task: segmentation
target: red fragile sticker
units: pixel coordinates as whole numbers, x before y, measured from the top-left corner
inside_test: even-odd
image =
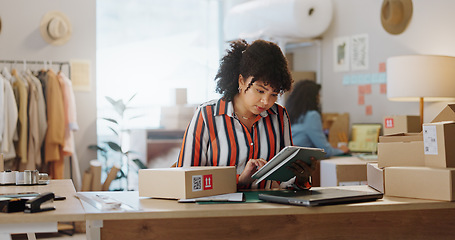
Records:
[[[203,190],[206,190],[213,189],[213,179],[212,174],[208,174],[210,175],[203,175]]]
[[[394,127],[394,123],[393,118],[385,118],[385,120],[384,124],[385,128],[392,128]]]

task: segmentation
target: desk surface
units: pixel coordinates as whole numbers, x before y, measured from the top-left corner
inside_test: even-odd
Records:
[[[40,193],[49,192],[53,192],[57,195],[66,197],[66,199],[61,201],[54,201],[53,205],[55,206],[56,210],[37,213],[25,213],[21,212],[15,213],[0,213],[0,223],[21,223],[46,222],[85,221],[85,212],[80,201],[76,198],[74,196],[76,192],[71,180],[67,179],[63,180],[51,180],[48,185],[18,186],[0,186],[0,193],[12,193],[35,192]]]
[[[368,212],[410,210],[420,210],[443,209],[455,208],[455,202],[449,202],[418,199],[391,197],[386,196],[382,199],[372,202],[355,203],[326,206],[308,207],[295,206],[271,203],[243,203],[221,204],[209,204],[179,203],[175,200],[143,198],[138,197],[138,192],[135,191],[131,192],[102,192],[117,200],[127,204],[132,207],[138,209],[138,211],[129,211],[117,212],[101,211],[83,202],[87,214],[86,219],[99,220],[143,219],[178,218],[222,217],[241,216],[255,216],[297,214],[345,213]],[[352,186],[340,187],[356,190],[360,190],[375,191],[365,185],[361,186]],[[98,192],[84,192],[88,196],[100,193]]]
[[[200,204],[192,203],[179,203],[175,200],[154,199],[138,197],[138,192],[102,192],[118,200],[142,210],[125,212],[101,212],[89,205],[84,203],[87,221],[103,220],[100,230],[101,239],[241,239],[250,239],[253,234],[255,239],[430,239],[445,239],[455,235],[455,229],[452,224],[455,220],[455,203],[418,199],[388,197],[372,202],[345,204],[328,206],[306,207],[267,203]],[[368,186],[350,186],[340,188],[371,190]],[[88,196],[96,192],[86,192]]]

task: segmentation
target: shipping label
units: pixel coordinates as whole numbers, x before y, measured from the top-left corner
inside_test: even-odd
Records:
[[[423,126],[423,131],[424,149],[424,153],[427,155],[438,155],[438,148],[437,137],[436,126]]]
[[[201,191],[203,190],[202,183],[202,175],[193,175],[192,178],[192,190],[193,192],[197,191]]]
[[[195,191],[209,190],[213,189],[213,178],[212,174],[208,174],[210,175],[193,175],[192,178],[192,189],[193,193]]]

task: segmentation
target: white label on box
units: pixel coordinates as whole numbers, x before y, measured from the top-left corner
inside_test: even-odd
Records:
[[[202,183],[203,185],[202,179],[203,181],[202,175],[193,175],[192,178],[192,189],[193,193],[195,191],[201,191],[203,190]]]
[[[438,151],[437,138],[436,126],[423,126],[423,131],[424,149],[424,153],[427,155],[438,155]]]

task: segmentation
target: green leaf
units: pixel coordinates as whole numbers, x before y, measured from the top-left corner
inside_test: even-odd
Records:
[[[138,94],[136,93],[134,94],[133,94],[127,102],[127,104],[129,104],[133,98]]]
[[[141,159],[133,159],[132,161],[141,169],[147,169],[147,165],[146,167],[142,162],[142,161],[139,160]]]
[[[116,130],[111,127],[108,128],[117,136],[119,136],[118,132]]]
[[[116,124],[118,125],[118,123],[115,119],[109,118],[101,118],[103,119]]]
[[[126,108],[126,107],[121,99],[120,102],[119,100],[115,106],[114,104],[114,108],[118,114],[122,117],[123,117],[124,112]]]
[[[110,142],[106,142],[111,149],[115,151],[120,152],[122,153],[122,149],[121,148],[117,143],[109,141]]]
[[[126,107],[122,100],[115,100],[107,96],[104,97],[111,103],[111,104],[114,108],[114,109],[119,115],[123,117],[123,113],[124,113]]]
[[[109,103],[112,103],[110,104],[114,106],[115,105],[117,101],[108,96],[105,96],[105,97]]]
[[[88,148],[92,150],[100,151],[105,153],[106,151],[107,153],[107,150],[97,145],[89,145]]]

